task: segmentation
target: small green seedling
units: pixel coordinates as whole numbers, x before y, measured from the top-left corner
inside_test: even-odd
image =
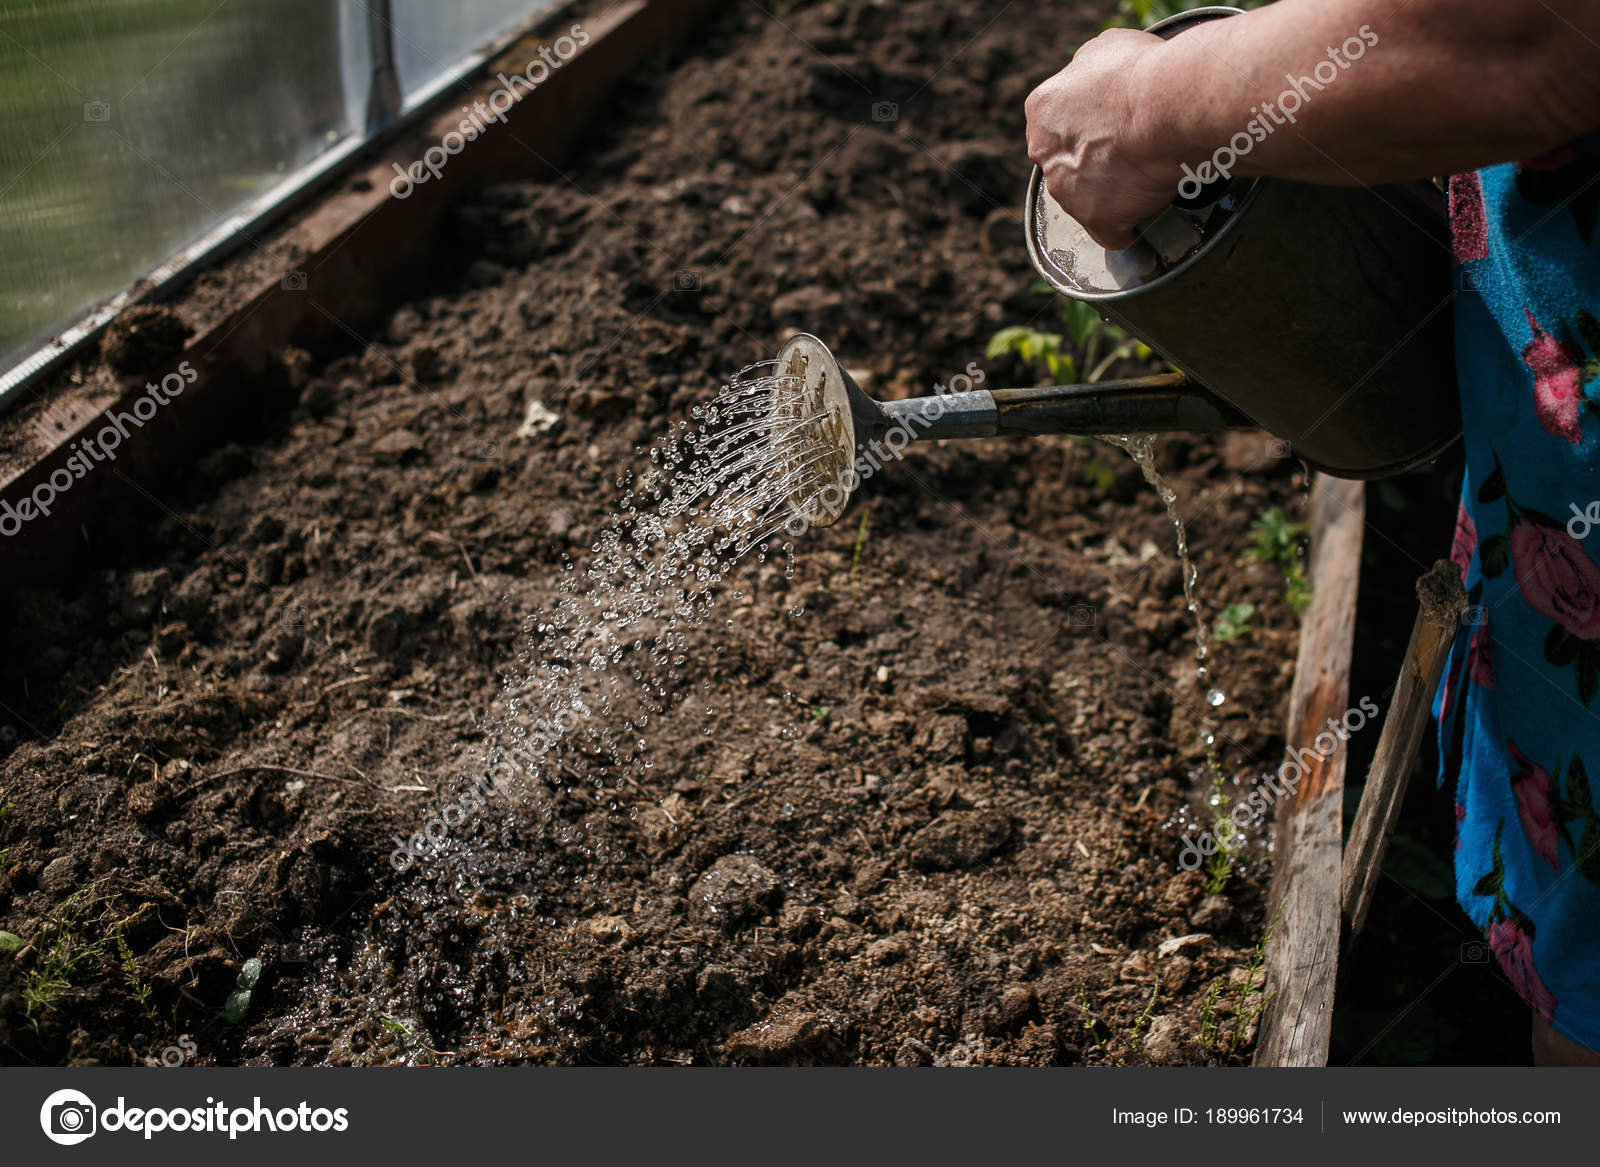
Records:
[[[1075,380],[1076,368],[1073,358],[1061,352],[1064,339],[1060,334],[1047,333],[1024,326],[1013,326],[1001,330],[992,337],[986,349],[986,357],[991,360],[1013,353],[1027,364],[1043,361],[1052,379],[1063,384]]]
[[[1252,544],[1246,553],[1251,557],[1278,567],[1283,575],[1285,590],[1284,598],[1287,606],[1297,613],[1304,612],[1309,605],[1312,590],[1300,558],[1300,542],[1310,525],[1306,523],[1289,521],[1280,507],[1273,507],[1257,518],[1251,525]]]
[[[123,973],[125,983],[132,998],[149,1020],[155,1021],[155,1013],[152,1001],[152,989],[140,976],[137,962],[121,930],[113,930],[113,937],[117,950]]]
[[[1148,1023],[1159,993],[1159,984],[1152,985],[1151,994],[1145,1008],[1133,1025],[1130,1035],[1130,1046],[1135,1053],[1139,1051],[1141,1034]]]
[[[1228,605],[1220,612],[1214,624],[1212,632],[1212,641],[1219,643],[1225,643],[1247,637],[1250,633],[1249,624],[1256,611],[1255,603],[1247,601]]]
[[[259,980],[263,968],[262,961],[258,958],[251,958],[244,963],[236,979],[236,986],[226,1000],[224,1008],[225,1019],[231,1024],[238,1024],[245,1018],[251,1005],[253,990]]]
[[[0,931],[0,953],[14,954],[22,949],[24,943],[20,937],[13,933],[6,931]]]
[[[849,586],[852,597],[855,593],[857,577],[862,560],[867,540],[871,515],[871,507],[867,506],[864,510],[858,525],[858,529],[852,555],[851,565],[849,575]]]

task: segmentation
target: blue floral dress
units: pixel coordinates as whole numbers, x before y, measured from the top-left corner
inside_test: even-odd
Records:
[[[1454,177],[1449,192],[1457,277],[1455,315],[1467,466],[1453,550],[1473,606],[1450,658],[1436,703],[1444,780],[1456,777],[1458,897],[1512,986],[1556,1031],[1585,1046],[1600,1050],[1600,709],[1600,314],[1600,253],[1595,246],[1600,200],[1600,137],[1591,137],[1541,158]]]

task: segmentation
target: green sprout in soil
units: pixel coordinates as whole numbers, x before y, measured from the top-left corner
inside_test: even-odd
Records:
[[[32,952],[35,961],[22,992],[25,1015],[37,1027],[39,1018],[51,1009],[61,997],[72,990],[85,967],[94,963],[102,953],[104,941],[88,939],[79,929],[84,917],[91,909],[110,897],[99,893],[103,880],[98,880],[67,897],[43,927],[35,940],[17,952],[18,960]]]
[[[1029,366],[1042,362],[1050,378],[1058,383],[1076,382],[1080,370],[1088,370],[1084,380],[1095,383],[1118,362],[1132,358],[1147,359],[1153,354],[1150,349],[1115,326],[1101,319],[1099,314],[1090,304],[1064,297],[1060,299],[1059,316],[1064,332],[1047,332],[1024,325],[1005,328],[993,335],[986,349],[986,356],[992,360],[1013,353]],[[1033,291],[1054,292],[1048,284],[1036,282]]]
[[[858,525],[858,529],[852,554],[851,565],[849,573],[849,586],[852,597],[855,593],[856,582],[867,540],[872,507],[868,506],[864,510]]]
[[[263,969],[262,961],[258,958],[251,958],[245,962],[236,978],[236,986],[226,999],[224,1007],[224,1017],[231,1024],[238,1024],[245,1018],[252,1002],[253,990],[258,982]]]
[[[1257,609],[1253,602],[1245,601],[1228,605],[1219,614],[1212,629],[1211,638],[1214,643],[1224,643],[1234,641],[1248,636],[1250,632],[1249,624]]]
[[[1201,1010],[1200,1044],[1236,1057],[1244,1045],[1253,1025],[1275,995],[1265,991],[1266,979],[1264,968],[1267,950],[1282,908],[1282,904],[1268,925],[1240,972],[1240,976],[1229,992],[1225,990],[1230,978],[1217,977],[1209,988]],[[1221,1016],[1226,1013],[1232,1016],[1231,1025],[1226,1024]]]
[[[155,1021],[155,1013],[152,1001],[152,989],[141,979],[137,962],[125,937],[120,929],[115,929],[112,934],[118,954],[125,983],[131,997],[140,1008],[148,1020]]]
[[[403,1049],[408,1053],[418,1049],[425,1054],[430,1065],[437,1058],[445,1058],[450,1056],[428,1045],[413,1027],[391,1014],[385,1013],[380,1016],[380,1023],[384,1029],[394,1036]]]
[[[1273,507],[1254,520],[1251,526],[1252,545],[1247,552],[1250,557],[1277,566],[1282,573],[1285,587],[1284,601],[1291,610],[1301,614],[1308,607],[1311,596],[1311,586],[1305,575],[1300,553],[1300,542],[1310,524],[1288,520],[1281,507]]]
[[[1154,984],[1152,989],[1150,997],[1142,1013],[1136,1020],[1132,1028],[1129,1039],[1129,1044],[1135,1052],[1140,1048],[1141,1035],[1149,1020],[1158,996],[1159,984]]]
[[[1081,984],[1079,1001],[1081,1025],[1086,1034],[1092,1039],[1093,1043],[1089,1048],[1091,1052],[1100,1052],[1106,1049],[1105,1037],[1109,1035],[1108,1027],[1093,1016],[1089,1003],[1086,984]]]

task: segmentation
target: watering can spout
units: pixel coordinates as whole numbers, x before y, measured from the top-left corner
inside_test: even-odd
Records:
[[[1087,436],[1255,428],[1250,418],[1180,373],[1092,384],[1010,389],[976,389],[881,403],[864,392],[818,338],[801,332],[787,340],[776,358],[783,388],[774,397],[775,431],[785,434],[781,461],[799,472],[790,503],[811,526],[829,526],[847,509],[851,492],[860,482],[859,464],[879,464],[885,447],[896,452],[915,440],[1054,434]]]
[[[1091,384],[969,391],[880,404],[884,426],[903,428],[916,438],[942,438],[1055,434],[1091,436],[1134,433],[1203,432],[1255,427],[1250,419],[1179,372]]]

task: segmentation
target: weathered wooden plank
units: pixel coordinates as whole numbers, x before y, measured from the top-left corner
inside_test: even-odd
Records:
[[[1361,931],[1423,736],[1430,722],[1431,706],[1454,638],[1467,605],[1459,568],[1447,559],[1436,563],[1417,583],[1419,609],[1379,741],[1371,765],[1343,860],[1340,895],[1353,932]]]
[[[1327,1064],[1341,923],[1339,893],[1342,796],[1346,760],[1342,742],[1325,755],[1314,746],[1319,733],[1328,734],[1327,720],[1340,721],[1349,710],[1349,668],[1353,644],[1364,522],[1364,484],[1318,476],[1311,495],[1312,544],[1307,571],[1315,591],[1303,622],[1286,735],[1288,751],[1305,769],[1293,795],[1278,802],[1273,880],[1269,892],[1269,915],[1276,923],[1266,959],[1266,992],[1271,995],[1262,1019],[1254,1061],[1258,1065],[1310,1066]]]

